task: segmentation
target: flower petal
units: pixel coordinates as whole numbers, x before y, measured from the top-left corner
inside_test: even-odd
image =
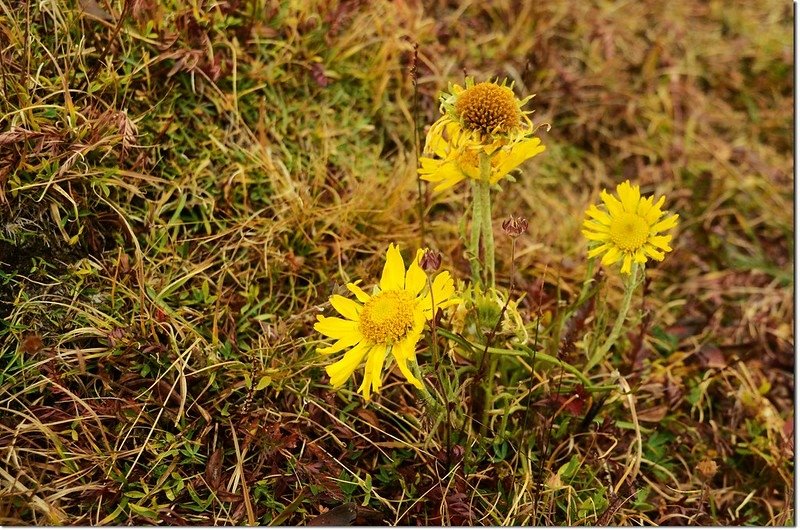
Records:
[[[410,335],[408,338],[395,344],[392,349],[392,353],[401,372],[412,385],[419,389],[423,388],[422,382],[414,376],[408,366],[408,362],[412,361],[416,362],[415,357],[415,349],[419,336]]]
[[[665,254],[657,250],[656,248],[649,244],[645,244],[643,248],[646,255],[652,258],[657,261],[663,261]]]
[[[631,274],[631,267],[633,260],[632,254],[626,253],[623,259],[623,264],[621,269],[621,273],[626,274]]]
[[[615,263],[619,261],[623,256],[622,252],[614,246],[610,246],[608,252],[603,256],[602,260],[602,264],[607,266]]]
[[[405,267],[398,246],[394,244],[390,244],[387,253],[385,263],[380,281],[380,287],[382,291],[397,290],[403,290],[405,282]]]
[[[670,240],[671,242],[672,236],[670,235],[666,235],[662,236],[651,236],[647,242],[662,250],[667,251],[671,251],[672,249],[669,245]]]
[[[514,144],[510,150],[502,150],[496,155],[498,162],[493,172],[490,182],[495,183],[514,169],[527,160],[545,151],[545,146],[541,145],[541,141],[537,136]]]
[[[354,301],[340,295],[331,295],[330,300],[332,305],[341,315],[350,320],[357,321],[362,307]]]
[[[426,282],[426,275],[419,264],[421,259],[425,252],[423,249],[419,249],[416,254],[416,255],[410,264],[406,273],[405,282],[405,289],[415,297],[425,286]]]
[[[592,258],[604,253],[611,247],[606,243],[601,244],[601,245],[591,249],[588,252],[587,257]]]
[[[635,186],[631,185],[629,180],[627,180],[617,186],[617,192],[624,211],[631,213],[636,213],[638,209],[638,205],[640,197],[639,186]]]
[[[314,324],[314,329],[326,336],[338,339],[350,338],[361,335],[358,331],[358,324],[354,321],[342,319],[337,317],[330,317],[318,316],[318,322]]]
[[[427,320],[433,318],[433,312],[434,308],[432,304],[431,297],[433,297],[433,302],[436,308],[445,308],[460,302],[458,298],[454,298],[455,288],[453,279],[448,271],[443,271],[434,278],[431,291],[418,300],[418,305]]]
[[[608,226],[611,224],[611,218],[608,213],[601,210],[594,204],[587,209],[586,214],[594,219],[603,225]]]
[[[421,180],[437,183],[441,183],[450,181],[457,182],[465,178],[464,172],[460,171],[454,161],[442,161],[436,168],[427,168],[423,167],[418,170]]]
[[[606,242],[610,241],[610,234],[606,232],[604,233],[592,232],[585,230],[581,230],[582,234],[591,241],[595,241]]]
[[[370,400],[370,386],[374,392],[379,392],[382,381],[382,374],[384,362],[389,348],[385,345],[375,345],[368,353],[364,379],[362,385],[359,389],[363,394],[366,400]]]
[[[378,391],[381,385],[382,371],[384,360],[386,356],[388,347],[385,345],[375,345],[368,350],[365,366],[365,370],[363,379],[358,391],[361,392],[366,401],[369,401],[372,391]]]
[[[601,233],[605,233],[609,232],[609,226],[605,225],[593,220],[588,219],[583,222],[583,228],[587,229],[587,230]]]
[[[366,293],[358,286],[358,282],[353,283],[348,283],[347,287],[356,297],[360,302],[365,303],[369,301],[371,297]]]
[[[328,347],[321,348],[317,348],[317,352],[324,355],[327,355],[338,352],[346,348],[352,347],[363,339],[359,334],[353,334],[349,336],[338,340],[332,345]]]
[[[433,301],[437,307],[448,301],[454,294],[455,290],[453,279],[448,271],[443,271],[435,277],[432,283],[432,287]]]
[[[371,346],[369,345],[362,343],[357,346],[346,353],[342,359],[326,367],[326,371],[330,378],[331,385],[335,388],[341,387],[359,366]]]
[[[623,213],[624,209],[622,204],[617,199],[607,192],[604,189],[601,193],[601,199],[606,206],[612,218],[618,216]]]
[[[675,214],[671,216],[662,220],[651,227],[651,233],[658,233],[663,231],[668,230],[676,226],[679,216]]]
[[[451,177],[441,181],[438,185],[434,187],[433,191],[437,193],[451,188],[466,178],[462,173],[458,172],[458,174],[451,175]]]

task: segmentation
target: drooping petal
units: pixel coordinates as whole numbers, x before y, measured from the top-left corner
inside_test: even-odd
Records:
[[[448,140],[442,136],[446,134],[446,127],[449,121],[445,116],[437,120],[430,128],[426,136],[426,140],[424,149],[424,153],[442,157],[446,155],[446,150],[448,146]]]
[[[451,178],[442,181],[433,188],[434,193],[438,193],[441,191],[447,190],[451,188],[463,180],[464,180],[464,176],[459,176]]]
[[[421,180],[437,183],[440,183],[437,189],[447,183],[447,187],[449,187],[465,178],[464,172],[460,171],[454,161],[439,161],[438,165],[430,170],[424,167],[420,168],[419,172]]]
[[[587,255],[589,258],[593,258],[607,251],[611,247],[606,242],[598,246],[589,250]]]
[[[367,377],[367,372],[365,372],[364,384],[367,384],[367,390],[371,385],[372,391],[379,392],[382,382],[382,375],[383,367],[386,355],[389,348],[385,345],[377,345],[369,351],[366,365],[368,370],[369,381]],[[365,399],[370,400],[369,389],[364,395]],[[363,393],[366,389],[361,389]]]
[[[649,244],[647,244],[643,247],[646,255],[658,261],[663,261],[665,254],[657,250],[656,248]]]
[[[453,297],[455,290],[453,278],[448,271],[443,271],[435,277],[432,283],[432,288],[433,302],[439,307]]]
[[[359,342],[364,338],[357,334],[352,334],[345,338],[339,339],[332,345],[328,347],[321,348],[317,348],[317,351],[321,354],[327,355],[338,352],[342,350],[353,346]]]
[[[350,320],[357,321],[359,317],[361,306],[352,300],[339,295],[331,295],[330,300],[332,305],[341,315]]]
[[[326,371],[330,378],[331,385],[335,388],[341,387],[358,367],[368,352],[370,345],[362,343],[346,353],[342,359],[326,367]]]
[[[610,246],[607,252],[602,259],[602,264],[606,265],[610,265],[615,263],[620,260],[623,256],[622,252],[614,246]]]
[[[499,158],[498,163],[494,169],[490,182],[494,184],[517,167],[527,160],[545,151],[545,146],[541,145],[541,141],[537,136],[514,144],[509,150],[502,150],[495,156]]]
[[[357,322],[336,317],[330,317],[318,316],[318,321],[314,326],[315,330],[329,337],[338,339],[349,338],[360,335]]]
[[[392,349],[392,353],[399,368],[404,377],[414,386],[419,389],[423,388],[422,382],[414,376],[408,366],[408,362],[416,362],[415,349],[419,336],[414,337],[410,335],[408,338],[394,345]]]
[[[432,318],[436,309],[443,309],[451,306],[460,303],[460,299],[454,296],[455,290],[454,282],[448,271],[439,274],[432,282],[432,290],[419,299],[417,305],[422,311],[424,316],[428,320]]]
[[[366,401],[369,401],[372,391],[378,391],[380,386],[382,373],[383,362],[385,358],[388,346],[381,344],[372,346],[367,353],[363,380],[358,390],[362,394]]]
[[[386,260],[380,281],[380,287],[382,291],[397,290],[403,290],[405,281],[405,267],[398,246],[394,244],[390,244],[386,257]]]
[[[626,253],[623,259],[623,264],[621,269],[621,273],[626,274],[631,274],[631,267],[633,260],[632,254]]]

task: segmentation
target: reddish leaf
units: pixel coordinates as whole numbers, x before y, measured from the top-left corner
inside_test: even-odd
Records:
[[[30,355],[33,355],[41,351],[44,346],[42,339],[37,333],[31,333],[26,335],[23,339],[21,343],[21,347],[24,352]]]

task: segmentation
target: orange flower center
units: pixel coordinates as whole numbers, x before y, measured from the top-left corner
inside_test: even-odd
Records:
[[[455,111],[467,129],[485,134],[511,132],[519,126],[521,115],[517,101],[511,89],[488,82],[483,82],[468,88],[459,94],[455,106]]]

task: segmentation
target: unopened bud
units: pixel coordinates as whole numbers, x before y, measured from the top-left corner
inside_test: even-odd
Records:
[[[421,257],[419,265],[424,271],[429,273],[438,270],[441,265],[442,259],[442,255],[427,248]]]
[[[502,223],[502,228],[507,235],[513,238],[519,237],[523,233],[527,231],[528,227],[528,222],[526,218],[511,216]]]

